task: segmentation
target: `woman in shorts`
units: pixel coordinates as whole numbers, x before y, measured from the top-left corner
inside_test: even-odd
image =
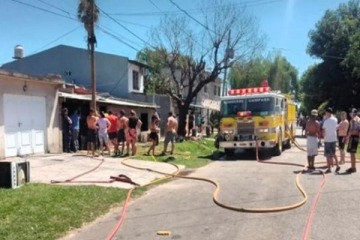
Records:
[[[147,156],[148,154],[149,156],[151,151],[153,156],[154,154],[155,156],[155,147],[158,145],[159,141],[158,135],[159,129],[157,121],[158,121],[157,117],[154,115],[153,114],[150,126],[150,133],[149,137],[152,144],[148,150],[147,152]]]
[[[131,146],[132,151],[132,155],[133,157],[136,153],[137,149],[136,145],[138,132],[142,124],[141,120],[137,117],[136,112],[133,110],[131,110],[128,122],[128,126],[127,137],[126,136],[127,142],[127,151],[129,151],[129,146]],[[129,152],[127,152],[126,156],[130,155],[129,154]]]

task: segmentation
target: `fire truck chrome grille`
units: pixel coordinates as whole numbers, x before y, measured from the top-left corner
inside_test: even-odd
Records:
[[[239,135],[253,135],[255,132],[255,123],[253,122],[238,122],[237,125],[238,132],[236,133]]]

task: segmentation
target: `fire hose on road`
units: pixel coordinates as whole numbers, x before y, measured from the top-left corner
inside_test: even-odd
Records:
[[[169,162],[178,170],[171,174],[147,168],[140,167],[127,163],[128,159],[123,159],[122,164],[128,167],[133,168],[140,170],[149,171],[157,173],[162,174],[167,178],[180,178],[184,179],[201,181],[209,183],[216,187],[213,193],[213,200],[215,204],[223,208],[228,209],[234,211],[252,213],[271,213],[292,210],[299,207],[303,205],[308,201],[308,197],[305,191],[302,187],[300,183],[300,178],[302,171],[299,171],[296,177],[295,183],[303,198],[302,200],[296,203],[289,205],[277,207],[267,208],[246,208],[234,206],[229,205],[220,201],[219,198],[221,188],[219,184],[214,180],[209,179],[205,178],[186,176],[179,176],[179,168],[175,165]],[[303,235],[303,239],[307,239],[310,231],[310,224],[314,215],[315,209],[322,190],[325,184],[326,177],[323,173],[323,178],[321,182],[316,196],[316,200],[311,208],[311,211],[308,218],[305,231]],[[130,197],[124,203],[121,215],[116,225],[106,239],[108,240],[112,239],[120,228],[123,222],[126,215],[125,213]],[[257,162],[266,164],[287,165],[299,167],[306,167],[302,164],[282,162],[275,162],[263,161],[259,159],[258,150],[258,142],[256,142],[256,156]],[[156,183],[154,182],[147,184],[150,185]],[[129,192],[134,190],[136,188],[132,188]],[[161,178],[156,181],[162,180]],[[156,160],[154,156],[152,157]]]
[[[143,171],[147,171],[164,175],[164,178],[157,179],[141,187],[147,187],[165,179],[173,178],[177,178],[207,182],[213,185],[215,189],[212,194],[213,202],[220,207],[233,211],[251,213],[270,213],[293,210],[303,205],[308,201],[308,197],[305,191],[300,184],[300,177],[303,171],[301,171],[296,175],[295,184],[297,188],[302,196],[302,200],[292,204],[284,206],[264,208],[247,208],[229,205],[219,200],[221,189],[219,183],[212,179],[192,176],[183,176],[179,175],[180,171],[178,166],[172,163],[167,163],[172,165],[175,169],[172,173],[168,173],[134,165],[129,163],[130,158],[124,158],[121,163],[125,166]],[[123,204],[119,219],[116,224],[106,238],[108,240],[113,239],[125,220],[129,201],[134,190],[140,187],[132,182],[131,179],[126,176],[109,177],[112,179],[105,181],[83,181],[75,180],[99,168],[104,161],[104,159],[95,159],[101,162],[92,169],[67,180],[63,181],[50,181],[53,183],[111,183],[117,180],[133,184],[133,187],[129,189],[127,196]],[[306,227],[303,235],[303,239],[307,239],[310,231],[310,224],[313,218],[316,206],[320,196],[320,194],[325,184],[326,178],[324,174],[322,174],[323,178],[321,182],[309,215],[307,221]],[[306,167],[302,164],[284,162],[264,161],[259,159],[259,153],[258,142],[256,142],[256,159],[258,163],[282,165],[301,167]],[[158,235],[166,235],[167,231],[159,231]],[[292,138],[293,145],[298,146],[294,138]],[[153,156],[154,160],[157,159]],[[203,147],[208,147],[204,145]]]

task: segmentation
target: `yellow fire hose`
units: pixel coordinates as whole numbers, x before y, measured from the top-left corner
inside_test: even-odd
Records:
[[[178,175],[180,171],[178,166],[172,163],[168,163],[175,167],[177,169],[172,173],[168,173],[155,170],[143,167],[139,167],[128,163],[129,159],[124,159],[121,163],[126,166],[131,168],[157,173],[166,176],[165,178],[157,179],[146,185],[144,187],[151,185],[159,181],[170,178],[179,178],[192,180],[196,180],[210,183],[216,187],[213,193],[213,199],[214,203],[223,208],[231,210],[240,212],[257,213],[266,213],[286,211],[294,209],[299,207],[306,203],[308,198],[306,193],[302,187],[300,183],[300,177],[301,171],[297,174],[295,182],[297,188],[300,192],[303,198],[302,200],[296,203],[289,205],[279,207],[265,208],[247,208],[232,206],[223,203],[219,200],[220,186],[216,181],[207,178],[186,176],[182,176]],[[288,163],[276,163],[278,164],[289,165]],[[304,166],[299,164],[290,164],[297,166]],[[153,158],[156,162],[156,158],[152,155]],[[258,153],[258,148],[256,150]]]
[[[302,170],[297,174],[295,182],[297,188],[300,192],[303,198],[302,200],[296,203],[289,205],[277,207],[267,208],[245,208],[234,206],[229,205],[224,203],[219,200],[220,190],[220,185],[215,181],[208,178],[185,176],[180,176],[179,174],[180,170],[178,166],[172,163],[168,163],[175,167],[176,171],[171,173],[167,173],[143,167],[139,167],[128,163],[127,161],[132,160],[129,158],[125,158],[121,163],[126,166],[132,168],[161,174],[165,176],[164,178],[157,179],[143,186],[144,187],[151,185],[157,182],[165,179],[174,178],[179,178],[191,180],[196,180],[210,183],[216,187],[213,193],[213,199],[214,203],[223,208],[228,209],[234,211],[252,213],[271,213],[276,212],[287,211],[292,210],[299,207],[303,205],[307,202],[308,198],[307,194],[302,187],[300,183],[300,175],[302,174]],[[276,162],[260,161],[258,153],[258,141],[256,141],[256,158],[259,163],[263,163],[283,165],[288,165],[300,167],[306,167],[301,164],[281,162]],[[307,221],[305,232],[304,239],[307,239],[309,232],[311,219],[313,215],[314,210],[313,208]],[[291,141],[298,149],[302,151],[307,151],[302,147],[301,147],[289,131],[287,134]],[[325,175],[323,172],[323,181],[322,181],[315,201],[313,206],[316,206],[321,190],[325,183]],[[157,232],[157,234],[165,236],[171,234],[171,232],[162,230]],[[191,153],[187,152],[183,153],[175,153],[179,155],[183,155],[191,157]],[[133,190],[138,187],[135,187],[129,190],[128,197],[129,198]],[[198,143],[204,147],[210,149],[200,141]],[[154,161],[157,161],[155,157],[152,155]],[[109,239],[112,239],[112,236],[116,233],[113,233]]]
[[[196,180],[210,183],[216,187],[213,193],[213,199],[214,203],[223,208],[228,209],[234,211],[252,213],[269,213],[285,211],[291,210],[299,207],[305,204],[308,199],[307,195],[300,183],[300,174],[304,171],[300,171],[297,175],[295,180],[296,186],[302,195],[303,199],[296,203],[289,205],[279,207],[265,208],[244,208],[230,205],[223,203],[219,200],[220,189],[220,185],[216,181],[206,178],[186,176],[180,176],[179,174],[180,170],[178,166],[172,163],[168,163],[175,167],[175,171],[171,173],[167,173],[143,167],[139,167],[128,163],[131,158],[124,158],[121,163],[125,166],[136,169],[141,170],[157,173],[164,175],[165,177],[155,180],[143,186],[144,187],[148,186],[165,179],[174,178],[174,177],[179,178],[191,180]],[[108,240],[112,240],[122,224],[125,218],[126,214],[127,205],[130,199],[132,192],[140,186],[135,186],[128,191],[127,197],[123,206],[121,216],[119,220],[116,225],[106,239]],[[258,143],[256,140],[256,157],[258,162],[263,163],[283,165],[288,165],[300,167],[305,167],[301,164],[292,163],[280,162],[267,162],[259,160],[258,151]],[[167,236],[171,235],[171,232],[166,230],[157,230],[157,235]],[[323,186],[325,182],[325,175],[323,174],[323,180],[320,186]],[[186,152],[180,154],[191,156],[192,153]],[[208,150],[209,148],[199,140],[199,144],[203,144]],[[309,229],[308,225],[306,229],[308,234]],[[156,158],[152,155],[155,162]]]

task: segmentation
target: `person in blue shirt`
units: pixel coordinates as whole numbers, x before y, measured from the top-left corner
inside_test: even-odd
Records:
[[[80,126],[80,119],[79,110],[75,110],[71,117],[72,123],[72,139],[75,152],[79,150],[79,141],[78,141]]]
[[[198,133],[201,133],[201,125],[202,119],[201,114],[199,114],[196,119],[196,124],[198,128]]]

